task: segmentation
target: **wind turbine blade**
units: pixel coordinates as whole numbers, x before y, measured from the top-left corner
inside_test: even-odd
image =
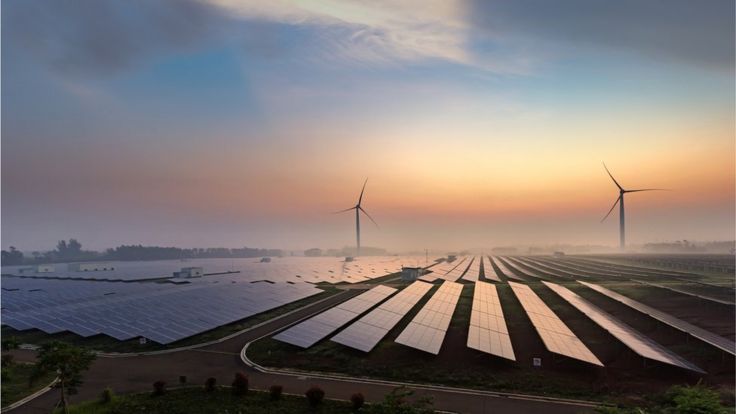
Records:
[[[601,221],[601,222],[605,221],[608,216],[609,216],[616,206],[620,201],[622,196],[620,195],[616,200],[611,208]]]
[[[603,161],[603,165],[606,171],[610,177],[619,189],[623,191],[624,190],[622,187],[616,180],[612,175],[608,169],[604,162]]]
[[[361,204],[364,192],[367,182],[368,178],[367,177],[362,188],[359,198],[358,203],[357,205],[360,206]]]
[[[651,188],[649,189],[640,189],[630,190],[626,190],[623,192],[629,193],[633,192],[652,191],[670,191],[669,189]]]
[[[361,207],[358,207],[360,211],[361,211],[375,224],[377,228],[380,228],[376,221]]]
[[[351,207],[343,210],[332,212],[332,214],[338,214],[344,212],[350,211],[356,209],[356,207]]]

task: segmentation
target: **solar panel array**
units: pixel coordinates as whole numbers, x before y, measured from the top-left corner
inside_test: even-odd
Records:
[[[36,328],[50,334],[66,331],[85,337],[102,334],[121,340],[143,337],[162,344],[168,344],[322,292],[311,284],[267,283],[223,283],[208,281],[201,281],[184,285],[43,280],[3,278],[2,308],[2,323],[18,330]]]
[[[525,279],[516,275],[502,260],[497,257],[493,258],[489,257],[491,261],[495,263],[506,278],[521,281],[525,281]]]
[[[468,347],[511,360],[516,360],[497,291],[495,285],[485,282],[475,281],[472,309],[467,343]]]
[[[685,295],[699,298],[704,300],[726,305],[734,306],[736,304],[733,302],[720,299],[705,295],[699,294],[692,292],[680,289],[667,285],[660,284],[646,281],[632,279],[632,281],[642,284],[660,288],[669,290],[678,293]]]
[[[599,366],[604,366],[598,359],[583,343],[533,291],[529,286],[509,281],[509,285],[524,309],[548,350],[555,353]]]
[[[239,280],[299,281],[314,283],[324,282],[331,283],[358,283],[400,271],[402,266],[425,266],[426,260],[424,256],[378,256],[374,257],[360,257],[348,263],[343,258],[331,257],[273,257],[270,262],[260,262],[260,258],[202,259],[145,261],[131,261],[109,262],[115,270],[109,271],[75,271],[69,268],[68,264],[55,264],[53,273],[19,272],[25,266],[2,266],[2,274],[20,276],[28,278],[88,279],[118,281],[170,278],[183,267],[203,267],[205,274],[221,274],[229,272],[239,272],[231,275]]]
[[[473,258],[471,263],[468,269],[462,277],[463,280],[474,281],[478,280],[480,275],[480,271],[482,256],[478,256]]]
[[[463,287],[462,284],[449,281],[445,281],[425,305],[395,340],[398,343],[434,354],[438,354],[442,344]]]
[[[274,339],[304,348],[308,348],[360,315],[375,305],[381,302],[397,290],[388,286],[379,285],[339,305],[295,325],[274,336]]]
[[[466,257],[463,257],[452,262],[444,262],[431,268],[432,273],[427,274],[420,277],[419,279],[428,282],[433,282],[438,279],[444,280],[448,273],[449,273],[460,267],[464,270],[467,266]]]
[[[369,353],[388,333],[419,301],[434,285],[420,281],[416,281],[407,287],[333,337],[331,340],[344,345]]]
[[[498,282],[502,282],[500,278],[497,274],[492,264],[492,260],[490,256],[482,256],[483,260],[483,264],[484,276],[486,279]]]
[[[706,373],[693,364],[687,361],[640,333],[634,329],[588,302],[572,291],[562,286],[548,282],[542,282],[568,302],[587,316],[593,321],[612,335],[640,356],[701,373]]]
[[[677,318],[673,316],[627,297],[602,286],[582,281],[577,281],[580,283],[630,307],[654,318],[677,329],[689,334],[730,354],[736,355],[736,345],[733,341]]]

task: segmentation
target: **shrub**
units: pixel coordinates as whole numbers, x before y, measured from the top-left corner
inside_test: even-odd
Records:
[[[242,372],[235,373],[235,377],[232,383],[232,390],[235,395],[246,395],[248,391],[249,387],[249,380],[246,374]]]
[[[365,399],[362,393],[355,393],[351,395],[350,400],[352,404],[352,406],[354,410],[358,410],[364,405]]]
[[[104,404],[108,404],[112,402],[114,398],[114,394],[113,390],[109,387],[108,387],[103,390],[103,391],[100,396],[100,402]]]
[[[666,400],[662,411],[666,413],[698,414],[701,413],[725,413],[729,411],[721,405],[718,393],[698,383],[696,386],[673,386],[665,395]]]
[[[324,399],[325,393],[320,387],[316,386],[312,386],[304,393],[311,407],[315,407],[319,405]]]
[[[9,354],[3,354],[1,358],[1,364],[2,368],[7,368],[12,366],[14,362],[14,356]]]
[[[153,383],[153,389],[154,387],[153,395],[156,396],[160,396],[165,394],[166,392],[166,384],[164,381],[160,380]]]
[[[283,387],[280,385],[273,385],[269,388],[270,398],[273,401],[280,400],[282,395]]]
[[[187,377],[185,375],[181,375],[180,377],[179,375],[179,383],[182,384],[186,384],[187,382]]]
[[[205,381],[205,385],[204,387],[206,392],[212,392],[215,390],[216,386],[216,380],[214,377],[210,377]]]

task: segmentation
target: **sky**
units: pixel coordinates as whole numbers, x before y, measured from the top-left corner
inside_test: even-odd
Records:
[[[354,215],[331,213],[355,205],[363,180],[368,179],[363,205],[380,227],[363,218],[363,244],[396,250],[455,249],[520,244],[598,244],[615,246],[618,242],[618,211],[600,223],[619,193],[602,166],[603,161],[625,188],[664,188],[670,191],[628,194],[626,200],[627,238],[630,243],[682,240],[733,240],[735,229],[734,1],[727,0],[557,0],[409,0],[405,1],[319,0],[6,0],[2,2],[2,248],[13,245],[24,251],[51,249],[62,238],[76,237],[86,248],[99,249],[125,244],[178,246],[271,247],[290,249],[355,245]]]

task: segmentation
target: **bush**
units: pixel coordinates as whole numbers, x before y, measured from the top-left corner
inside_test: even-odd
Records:
[[[673,386],[665,395],[665,402],[662,411],[666,413],[690,414],[711,413],[717,414],[729,412],[726,408],[721,405],[719,395],[716,391],[710,389],[700,384],[693,386]]]
[[[311,407],[315,407],[319,405],[324,399],[325,393],[320,387],[316,386],[312,386],[304,393]]]
[[[273,402],[274,401],[280,400],[282,395],[283,387],[279,385],[273,385],[269,388],[270,398]]]
[[[153,395],[156,396],[160,396],[165,394],[166,392],[166,384],[164,381],[160,380],[153,383],[153,389],[154,387]]]
[[[179,375],[179,383],[182,384],[186,384],[187,382],[187,377],[185,375],[181,375],[180,377]]]
[[[216,388],[216,379],[213,377],[211,377],[206,379],[204,387],[205,391],[209,392],[213,392]]]
[[[246,374],[242,372],[235,373],[235,377],[232,383],[232,388],[233,394],[238,395],[246,395],[248,391],[249,387],[249,380]]]
[[[100,396],[100,402],[104,404],[108,404],[112,402],[114,398],[114,394],[113,390],[109,387],[108,387],[103,390],[103,391]]]
[[[8,368],[12,366],[14,362],[14,356],[9,354],[3,354],[1,358],[1,367],[4,368]]]
[[[351,395],[350,400],[352,404],[352,406],[354,410],[358,410],[363,406],[365,401],[364,397],[362,393],[355,393]]]

